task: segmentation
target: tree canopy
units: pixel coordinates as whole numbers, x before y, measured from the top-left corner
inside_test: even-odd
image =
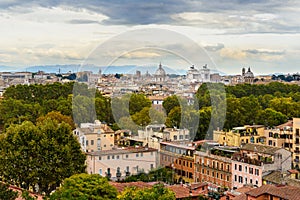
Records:
[[[116,199],[117,195],[117,191],[114,187],[110,185],[107,179],[97,174],[76,174],[64,180],[63,183],[58,190],[57,190],[50,196],[50,200],[71,200],[69,199],[76,200],[111,200]]]
[[[0,135],[0,175],[4,181],[14,184],[22,188],[27,189],[30,187],[38,186],[38,192],[40,193],[44,192],[48,194],[57,187],[61,183],[63,179],[77,173],[85,172],[85,156],[81,150],[80,145],[75,137],[72,133],[70,126],[64,122],[59,123],[55,120],[48,118],[36,125],[28,121],[23,122],[22,124],[10,126],[4,133]]]

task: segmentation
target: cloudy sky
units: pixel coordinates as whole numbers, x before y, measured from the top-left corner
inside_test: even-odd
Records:
[[[100,64],[89,58],[98,53],[110,54],[110,58],[115,57],[110,63],[117,65],[150,65],[161,62],[168,67],[188,69],[190,65],[195,63],[176,52],[176,48],[181,49],[187,48],[195,54],[200,54],[208,59],[209,66],[229,74],[239,74],[242,67],[250,67],[255,74],[268,74],[278,72],[289,73],[300,72],[300,2],[296,0],[227,0],[206,1],[186,0],[168,0],[162,1],[150,0],[129,0],[125,1],[115,0],[108,1],[86,0],[70,1],[48,0],[42,1],[0,0],[0,66],[12,66],[20,68],[36,65],[73,64]],[[125,41],[128,31],[140,30],[154,28],[174,32],[172,39],[160,35],[157,31],[153,32],[153,37],[156,42],[156,49],[142,48],[144,43],[141,36],[139,41],[134,41],[135,35],[122,44],[127,46],[127,53],[119,50],[119,43],[114,38],[120,36]],[[196,44],[205,50],[200,52],[189,46],[189,42]],[[185,36],[187,40],[176,41],[176,33]],[[169,41],[158,46],[160,37]],[[105,47],[114,47],[107,51],[98,51]],[[130,45],[136,42],[141,46]]]

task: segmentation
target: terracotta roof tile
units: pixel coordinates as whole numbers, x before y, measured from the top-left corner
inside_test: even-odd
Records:
[[[246,192],[246,194],[254,197],[258,197],[264,194],[268,194],[279,197],[284,199],[293,200],[299,200],[300,193],[300,189],[299,187],[287,186],[280,186],[268,185],[264,185],[262,186],[254,189],[249,191],[250,192]]]

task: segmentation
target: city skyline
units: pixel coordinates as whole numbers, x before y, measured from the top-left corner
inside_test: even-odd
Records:
[[[283,2],[279,1],[232,1],[228,2],[218,1],[211,2],[199,1],[178,1],[149,2],[145,1],[128,1],[122,5],[117,1],[81,1],[77,2],[65,1],[12,1],[1,1],[0,6],[0,22],[2,26],[0,54],[0,66],[10,66],[16,69],[39,65],[50,65],[79,64],[84,63],[94,49],[106,41],[125,32],[139,29],[150,28],[169,30],[187,37],[204,49],[208,57],[215,64],[214,68],[227,74],[239,74],[242,67],[251,67],[255,74],[290,73],[297,73],[298,71],[300,45],[296,42],[300,37],[299,23],[297,19],[299,15],[299,3],[294,1]],[[123,55],[118,61],[117,65],[156,65],[162,60],[166,65],[175,69],[183,68],[187,70],[190,63],[183,62],[175,56],[162,51],[142,50]],[[120,52],[113,52],[118,57]]]

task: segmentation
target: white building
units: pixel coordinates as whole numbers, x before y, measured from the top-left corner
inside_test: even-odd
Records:
[[[211,69],[207,68],[207,64],[205,65],[201,68],[199,70],[194,67],[195,66],[190,67],[190,68],[187,73],[187,78],[189,82],[211,82],[210,78],[211,78],[210,74],[210,70]]]
[[[156,149],[144,147],[133,147],[131,148],[123,148],[105,151],[102,151],[87,153],[87,173],[92,174],[99,174],[104,177],[104,176],[108,177],[113,180],[120,180],[125,178],[125,177],[143,172],[147,173],[151,170],[157,167],[158,159],[158,152]]]
[[[190,139],[190,133],[188,129],[167,128],[166,128],[164,124],[158,124],[154,125],[150,125],[146,126],[145,130],[138,130],[138,136],[131,137],[130,140],[132,140],[143,143],[143,145],[147,145],[152,148],[159,149],[160,147],[160,142],[167,141],[189,141]]]

